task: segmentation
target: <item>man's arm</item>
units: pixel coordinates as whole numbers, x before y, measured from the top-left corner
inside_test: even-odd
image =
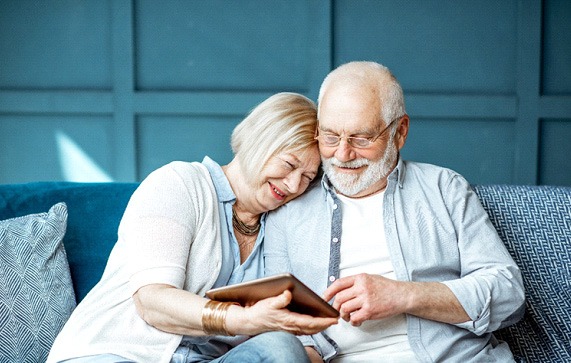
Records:
[[[470,320],[470,318],[450,289],[446,285],[436,282],[407,282],[392,280],[376,275],[360,274],[339,279],[329,286],[324,295],[324,299],[328,301],[335,296],[333,306],[340,311],[341,317],[355,326],[360,326],[365,320],[380,319],[404,313],[413,315],[426,319],[453,324],[463,323]]]

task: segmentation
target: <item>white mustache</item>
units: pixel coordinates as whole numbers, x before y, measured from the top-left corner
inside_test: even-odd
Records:
[[[337,159],[333,157],[329,159],[330,164],[333,166],[345,168],[358,168],[364,166],[368,166],[369,164],[369,160],[363,158],[350,161],[346,162],[342,162]]]

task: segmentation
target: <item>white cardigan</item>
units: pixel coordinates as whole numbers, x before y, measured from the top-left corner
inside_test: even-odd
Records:
[[[206,291],[213,286],[219,274],[221,265],[220,222],[217,195],[207,168],[199,163],[173,162],[151,173],[141,184],[131,197],[119,227],[118,240],[112,251],[101,280],[76,308],[54,343],[47,363],[83,356],[110,353],[139,362],[170,362],[173,353],[180,343],[182,336],[161,331],[149,325],[137,314],[132,296],[140,287],[155,283],[168,284],[203,296]]]

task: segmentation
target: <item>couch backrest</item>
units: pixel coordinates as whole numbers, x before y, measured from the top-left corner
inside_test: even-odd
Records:
[[[571,188],[565,187],[533,186],[502,186],[476,185],[474,189],[511,254],[521,269],[526,293],[526,313],[522,321],[497,333],[497,338],[507,341],[515,355],[525,358],[529,362],[571,362]]]
[[[0,220],[34,213],[47,212],[52,205],[58,202],[65,202],[68,207],[68,221],[67,230],[63,242],[66,250],[77,301],[79,302],[99,280],[105,267],[108,256],[117,239],[118,225],[130,197],[138,184],[134,183],[83,183],[61,182],[39,182],[34,183],[7,185],[0,185]]]

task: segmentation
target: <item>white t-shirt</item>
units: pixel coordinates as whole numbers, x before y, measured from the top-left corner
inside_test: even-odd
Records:
[[[340,277],[344,277],[364,273],[380,275],[395,280],[394,270],[386,244],[382,212],[384,192],[369,197],[355,199],[338,195],[341,203],[343,217],[342,228],[342,243],[340,247]],[[365,321],[360,327],[355,327],[341,319],[337,325],[327,329],[327,334],[339,345],[339,355],[332,360],[336,363],[378,361],[382,358],[383,362],[415,362],[415,357],[410,348],[407,336],[406,318],[404,314],[386,319]]]

